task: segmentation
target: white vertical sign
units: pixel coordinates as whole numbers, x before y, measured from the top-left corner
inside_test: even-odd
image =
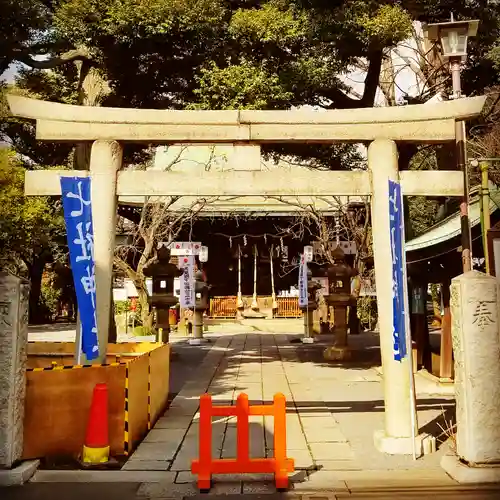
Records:
[[[304,254],[302,254],[300,259],[299,272],[299,280],[298,284],[299,292],[299,307],[305,307],[308,305],[307,282],[307,264],[306,259]]]
[[[186,308],[195,307],[194,273],[194,256],[185,256],[179,259],[179,267],[184,270],[180,280],[180,296],[179,300],[181,308]]]
[[[313,248],[312,246],[304,246],[304,254],[306,263],[312,262],[313,260],[314,255]]]
[[[208,261],[208,247],[206,246],[201,246],[199,254],[199,258],[200,262],[204,263]]]

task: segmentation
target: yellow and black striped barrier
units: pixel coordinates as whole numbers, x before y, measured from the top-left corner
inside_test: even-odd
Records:
[[[68,365],[58,364],[54,360],[50,366],[37,368],[27,368],[26,372],[50,372],[79,369],[91,369],[97,367],[110,367],[125,366],[124,408],[124,434],[123,438],[124,446],[124,453],[127,457],[131,454],[133,445],[131,441],[129,414],[130,410],[130,394],[129,390],[130,384],[130,370],[129,365],[130,361],[123,360],[119,362],[96,364],[74,365]],[[147,427],[148,431],[152,429],[153,424],[152,405],[152,378],[151,363],[148,359],[147,394]],[[148,355],[151,360],[150,353],[143,353]]]
[[[124,453],[127,457],[129,454],[129,411],[129,369],[127,364],[125,372],[125,395],[124,418]]]
[[[58,365],[53,361],[52,366],[48,367],[36,368],[27,368],[26,371],[31,372],[51,371],[64,370],[72,369],[91,368],[95,367],[114,366],[118,366],[125,363],[105,363],[101,364],[83,365]]]

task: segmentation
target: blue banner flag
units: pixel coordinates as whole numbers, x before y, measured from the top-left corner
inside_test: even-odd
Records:
[[[89,361],[99,357],[96,315],[96,296],[93,231],[92,224],[91,189],[91,179],[87,177],[61,177],[60,180],[70,259],[77,300],[81,321],[81,349]]]
[[[407,313],[405,305],[405,261],[403,253],[404,251],[404,225],[401,187],[399,183],[389,180],[389,206],[392,267],[393,305],[393,342],[394,360],[401,361],[407,356],[406,337],[406,325],[405,314]]]

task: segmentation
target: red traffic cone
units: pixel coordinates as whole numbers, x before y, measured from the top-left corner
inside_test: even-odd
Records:
[[[110,449],[109,445],[108,424],[108,391],[106,383],[97,384],[94,388],[90,412],[85,441],[83,448],[83,462],[87,464],[101,464],[109,461],[109,453]]]

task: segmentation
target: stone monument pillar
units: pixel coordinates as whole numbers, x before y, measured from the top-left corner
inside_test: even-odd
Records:
[[[452,323],[451,328],[453,347],[455,358],[455,389],[457,428],[455,453],[444,456],[441,463],[444,469],[455,479],[460,482],[500,482],[500,320],[499,316],[500,300],[500,285],[497,278],[475,271],[470,271],[452,279],[450,303]]]
[[[0,273],[0,469],[10,469],[15,463],[21,459],[23,450],[23,435],[26,365],[28,334],[28,311],[29,285],[27,281],[4,273]]]

